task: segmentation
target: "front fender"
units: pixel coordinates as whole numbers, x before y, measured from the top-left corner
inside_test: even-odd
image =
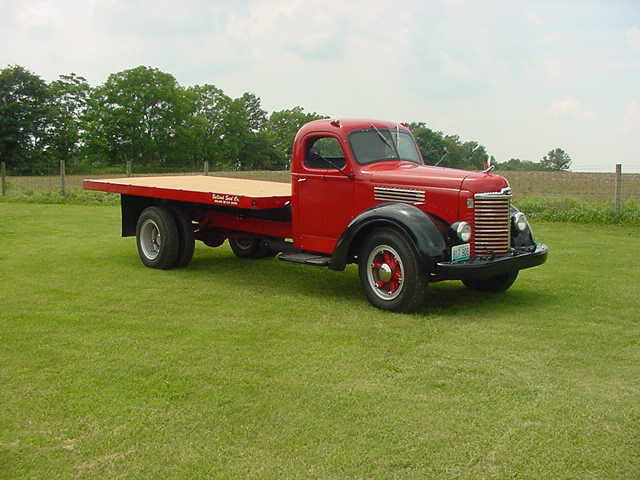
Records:
[[[530,224],[529,223],[524,231],[519,231],[515,226],[513,220],[514,215],[518,212],[521,212],[518,208],[511,204],[510,218],[511,226],[511,246],[516,248],[528,246],[532,246],[536,244]]]
[[[443,256],[446,252],[446,241],[429,216],[415,206],[404,203],[384,203],[366,210],[351,221],[341,236],[333,253],[329,266],[332,270],[343,270],[349,261],[349,254],[354,241],[359,241],[363,235],[372,228],[390,226],[401,230],[411,240],[427,271],[433,271],[436,259]]]

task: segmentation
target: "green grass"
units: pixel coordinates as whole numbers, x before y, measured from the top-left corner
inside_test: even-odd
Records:
[[[229,249],[198,246],[192,266],[184,270],[160,271],[144,268],[137,259],[134,239],[119,239],[119,208],[110,206],[0,204],[0,478],[261,478],[467,478],[521,478],[631,479],[640,477],[640,372],[637,228],[535,223],[536,235],[552,247],[548,264],[524,272],[511,290],[500,296],[471,293],[455,281],[430,286],[424,310],[414,315],[389,314],[371,308],[360,293],[354,268],[342,273],[272,260],[244,261],[234,258]]]

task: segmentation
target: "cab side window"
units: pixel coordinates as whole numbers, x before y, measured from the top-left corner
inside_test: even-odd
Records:
[[[307,141],[305,152],[305,158],[304,163],[307,168],[316,169],[330,169],[343,168],[345,164],[344,154],[340,145],[337,139],[333,137],[313,137]]]

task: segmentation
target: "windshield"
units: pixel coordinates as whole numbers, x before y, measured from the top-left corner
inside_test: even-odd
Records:
[[[414,141],[411,135],[406,132],[400,131],[393,129],[384,129],[376,128],[372,126],[373,128],[354,131],[350,133],[349,138],[350,145],[357,162],[362,165],[387,160],[404,160],[420,164],[422,164],[421,158]]]

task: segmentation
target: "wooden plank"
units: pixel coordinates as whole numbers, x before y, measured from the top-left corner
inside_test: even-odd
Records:
[[[230,178],[203,176],[163,176],[161,177],[136,177],[89,180],[84,180],[83,185],[85,189],[182,201],[217,205],[234,206],[241,208],[254,209],[281,208],[291,200],[291,185],[286,183]]]
[[[286,183],[208,176],[198,175],[196,176],[171,176],[149,177],[135,177],[93,180],[95,182],[102,182],[122,185],[141,186],[199,192],[230,194],[252,197],[291,196],[291,185]]]

